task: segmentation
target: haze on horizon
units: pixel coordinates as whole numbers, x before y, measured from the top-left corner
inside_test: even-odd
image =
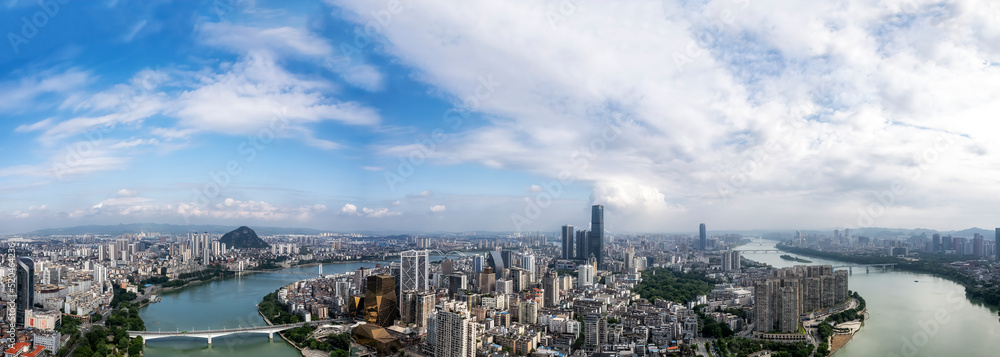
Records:
[[[0,48],[0,232],[15,233],[50,227],[144,222],[302,227],[340,231],[375,229],[410,231],[556,231],[561,224],[586,225],[591,204],[605,205],[608,232],[690,232],[704,221],[712,229],[820,229],[869,226],[953,230],[1000,225],[998,141],[1000,98],[1000,5],[988,2],[860,1],[837,2],[663,1],[492,1],[480,2],[340,0],[285,2],[271,1],[159,2],[68,2],[50,17],[35,0],[0,3],[6,41]],[[45,24],[25,24],[40,12],[47,15]]]

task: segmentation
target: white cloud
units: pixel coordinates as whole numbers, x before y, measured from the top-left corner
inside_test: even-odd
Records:
[[[220,23],[204,23],[199,28],[204,42],[214,47],[223,48],[242,54],[251,53],[267,53],[273,56],[287,57],[299,60],[312,60],[323,67],[341,75],[349,83],[368,90],[377,90],[382,87],[383,77],[376,67],[349,57],[350,53],[341,53],[325,39],[300,28],[285,27],[267,28],[244,26],[222,22]]]
[[[401,212],[391,211],[387,208],[376,208],[372,209],[368,208],[362,208],[362,212],[366,218],[381,218],[385,217],[398,216],[402,214]]]
[[[138,191],[134,190],[125,189],[123,188],[117,192],[117,197],[121,198],[128,197],[135,197],[139,195]]]
[[[339,214],[346,215],[356,215],[358,211],[357,206],[349,203],[343,206],[339,212]]]
[[[1000,158],[987,154],[1000,148],[994,138],[1000,124],[991,118],[1000,107],[993,85],[1000,82],[1000,66],[983,65],[1000,57],[1000,25],[975,4],[922,5],[907,17],[893,4],[862,2],[787,2],[781,6],[721,1],[699,2],[652,1],[627,3],[589,2],[577,5],[572,13],[552,23],[553,4],[528,1],[500,3],[429,1],[407,6],[406,13],[381,30],[386,51],[416,70],[419,78],[450,96],[456,104],[473,103],[472,109],[491,118],[489,125],[463,128],[427,158],[448,165],[471,163],[504,170],[525,171],[554,178],[567,171],[576,184],[590,186],[595,200],[638,214],[636,229],[665,229],[662,212],[717,219],[735,227],[761,228],[761,217],[792,200],[812,209],[807,216],[794,212],[795,223],[824,227],[840,224],[866,204],[865,192],[885,189],[914,165],[915,158],[942,136],[956,142],[909,188],[921,193],[896,200],[897,213],[882,220],[896,223],[912,212],[911,226],[930,218],[945,223],[931,207],[942,200],[984,203],[979,193],[1000,193],[988,177],[996,177]],[[362,21],[381,5],[358,0],[335,1]],[[380,151],[385,156],[404,156],[413,145],[407,142]],[[720,185],[730,185],[733,178],[745,177],[730,197],[720,197]],[[733,21],[716,28],[721,12],[733,13]]]
[[[127,43],[132,41],[135,37],[147,24],[147,20],[143,19],[132,26],[129,30],[123,37],[123,41]]]
[[[433,213],[438,213],[443,212],[446,210],[446,206],[438,204],[439,205],[434,205],[429,207],[429,211]]]
[[[46,129],[51,126],[53,122],[53,118],[49,118],[36,122],[32,124],[25,124],[19,125],[16,129],[15,127],[15,132],[19,133],[36,131]]]

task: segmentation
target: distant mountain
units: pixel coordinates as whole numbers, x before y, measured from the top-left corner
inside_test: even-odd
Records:
[[[23,234],[30,236],[73,235],[91,234],[96,235],[109,235],[113,236],[130,233],[153,232],[171,235],[180,235],[197,232],[204,232],[216,234],[222,234],[230,231],[233,226],[213,225],[180,225],[145,223],[136,223],[132,224],[106,225],[92,225],[44,229]],[[315,235],[326,231],[304,228],[259,227],[255,230],[260,234],[267,236],[271,235],[288,234]]]
[[[244,226],[238,228],[223,235],[219,241],[229,247],[240,249],[255,248],[267,248],[271,246],[256,235],[256,233],[251,228]]]

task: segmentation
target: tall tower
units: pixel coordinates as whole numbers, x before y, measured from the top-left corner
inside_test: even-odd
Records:
[[[576,231],[576,254],[575,259],[586,260],[588,256],[588,250],[589,232],[585,230],[580,231]]]
[[[592,216],[590,236],[588,242],[588,256],[593,255],[597,260],[597,266],[594,268],[599,268],[603,263],[603,259],[604,227],[604,207],[601,205],[594,205],[592,208]]]
[[[427,250],[416,251],[415,250],[401,252],[401,274],[400,291],[407,291],[414,290],[421,291],[425,291],[429,289],[429,284],[428,280],[429,274],[429,254]]]
[[[707,238],[706,225],[702,222],[699,227],[700,247],[701,250],[707,250]]]
[[[545,276],[542,281],[544,292],[544,302],[546,307],[554,307],[559,304],[560,292],[558,280],[558,276],[555,270],[550,270]]]
[[[24,326],[25,311],[28,309],[33,309],[34,301],[34,288],[35,283],[34,272],[34,263],[32,259],[27,257],[18,258],[16,277],[17,300],[16,307],[17,314],[16,321],[17,326],[22,327]]]
[[[571,259],[575,256],[574,245],[575,236],[574,233],[574,226],[570,225],[563,225],[562,228],[562,259]]]

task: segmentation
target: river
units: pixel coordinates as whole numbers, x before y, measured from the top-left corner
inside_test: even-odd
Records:
[[[884,272],[874,267],[868,274],[864,268],[855,268],[849,278],[849,289],[856,291],[865,299],[870,316],[865,325],[846,346],[834,354],[835,357],[862,357],[875,356],[898,357],[929,356],[997,356],[995,340],[1000,339],[1000,324],[996,309],[964,297],[964,287],[954,282],[928,274],[894,271]],[[743,257],[777,267],[784,267],[804,264],[785,260],[778,257],[783,253],[745,253]],[[776,242],[764,240],[741,246],[737,250],[774,249]],[[811,260],[807,265],[848,265],[842,262],[804,256],[799,257]]]
[[[140,310],[140,315],[149,331],[185,331],[267,325],[256,311],[256,306],[266,294],[295,281],[305,279],[310,276],[288,273],[319,271],[317,266],[287,268],[277,273],[257,273],[214,281],[163,293],[161,302],[150,305]],[[213,343],[210,347],[205,339],[181,337],[149,340],[145,347],[145,357],[194,356],[296,357],[301,355],[296,349],[277,336],[271,342],[265,334],[238,334],[213,339]],[[377,263],[336,263],[323,265],[323,273],[328,274],[343,273],[363,267],[372,268]]]

